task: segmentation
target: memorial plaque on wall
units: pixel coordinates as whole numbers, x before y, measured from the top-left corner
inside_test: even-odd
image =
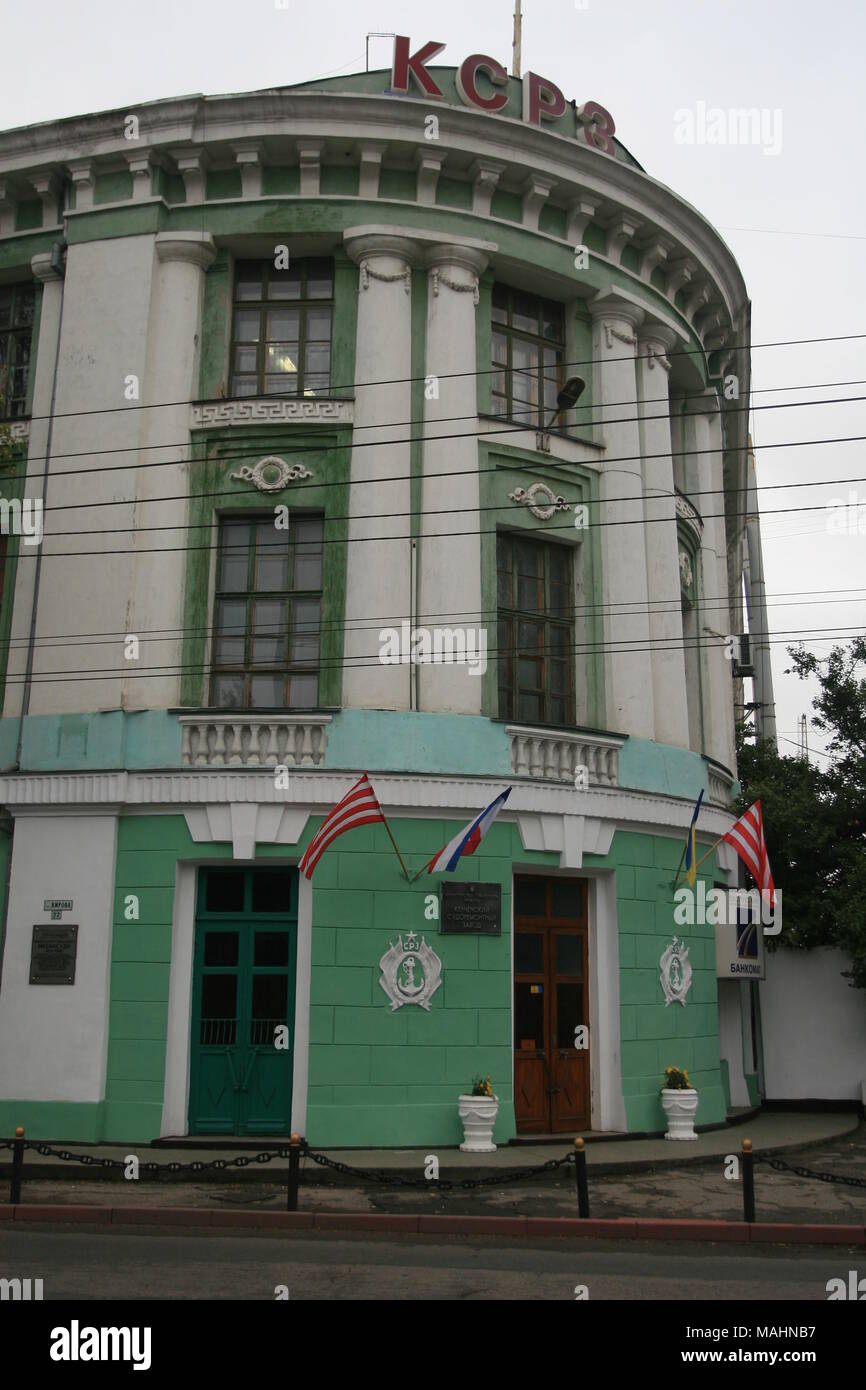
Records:
[[[494,883],[443,882],[440,930],[443,934],[451,933],[501,935],[501,884]]]
[[[29,983],[46,985],[50,984],[65,985],[74,985],[76,968],[78,925],[35,925],[33,929]]]

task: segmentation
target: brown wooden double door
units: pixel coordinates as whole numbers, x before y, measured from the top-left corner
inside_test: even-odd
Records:
[[[516,1125],[518,1132],[541,1133],[573,1132],[590,1127],[590,1090],[589,1047],[578,1047],[575,1042],[584,1040],[577,1030],[589,1024],[586,881],[525,875],[515,878],[515,991],[514,1008]]]

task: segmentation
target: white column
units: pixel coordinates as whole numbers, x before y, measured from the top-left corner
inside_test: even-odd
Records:
[[[655,738],[652,661],[651,657],[640,431],[637,416],[636,329],[643,322],[644,311],[610,291],[589,301],[593,318],[594,406],[605,448],[600,489],[601,547],[602,551],[607,725],[613,730],[648,739]]]
[[[421,532],[419,625],[462,630],[466,643],[473,639],[477,653],[481,636],[486,633],[488,650],[496,647],[496,623],[481,612],[480,510],[477,440],[474,427],[477,416],[476,371],[476,311],[479,277],[488,264],[485,254],[472,248],[441,244],[428,250],[427,377],[435,376],[439,394],[425,401],[424,454]],[[426,711],[481,714],[481,670],[453,663],[421,665],[419,680],[419,707]]]
[[[141,393],[143,404],[154,407],[142,412],[140,465],[137,469],[133,532],[129,542],[135,550],[127,632],[140,637],[140,659],[126,661],[123,698],[124,708],[159,709],[178,704],[183,653],[183,597],[186,580],[186,545],[210,545],[210,533],[188,531],[189,511],[186,498],[154,503],[148,499],[184,492],[189,469],[180,461],[176,469],[165,465],[188,458],[188,446],[180,444],[189,434],[189,402],[198,395],[199,343],[205,272],[216,256],[211,234],[187,231],[159,233],[155,241],[156,259],[153,305],[148,328],[148,349]],[[147,673],[154,668],[167,668],[167,675],[154,676]]]
[[[699,396],[687,398],[685,476],[704,523],[700,556],[699,613],[702,672],[705,753],[731,770],[735,767],[732,663],[726,653],[726,639],[732,633],[728,599],[728,579],[721,419],[716,392],[709,390]]]
[[[357,326],[355,427],[349,508],[343,689],[345,707],[410,709],[410,664],[382,664],[379,660],[381,631],[410,621],[411,522],[410,437],[420,427],[411,425],[411,271],[420,261],[420,249],[409,239],[390,235],[370,234],[346,238],[346,252],[360,267]]]
[[[672,330],[654,326],[644,328],[638,335],[638,381],[642,437],[644,510],[646,522],[646,557],[655,735],[658,742],[684,747],[689,745],[687,698],[671,436],[668,378],[671,368],[666,353],[674,347],[677,338]]]

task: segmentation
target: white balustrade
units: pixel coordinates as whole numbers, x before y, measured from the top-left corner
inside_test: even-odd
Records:
[[[305,715],[252,715],[240,716],[218,713],[213,715],[179,716],[182,733],[182,767],[268,766],[317,767],[324,764],[328,726],[331,716]]]
[[[509,737],[512,770],[515,775],[553,780],[574,785],[576,770],[586,768],[589,785],[618,787],[618,755],[624,741],[607,736],[565,732],[520,726],[507,726],[506,731]]]

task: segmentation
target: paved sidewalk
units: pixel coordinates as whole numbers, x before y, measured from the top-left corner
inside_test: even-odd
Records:
[[[751,1139],[755,1152],[779,1154],[800,1147],[819,1145],[857,1130],[859,1121],[856,1113],[769,1112],[759,1112],[746,1121],[702,1134],[693,1142],[671,1142],[661,1138],[639,1139],[585,1135],[588,1169],[595,1174],[640,1172],[660,1166],[698,1164],[712,1158],[740,1152],[744,1138]],[[521,1142],[499,1146],[492,1155],[462,1154],[458,1148],[432,1146],[404,1149],[341,1149],[317,1150],[332,1159],[353,1167],[392,1173],[407,1178],[423,1177],[428,1154],[438,1157],[441,1177],[483,1177],[501,1170],[518,1170],[534,1167],[571,1152],[574,1139],[564,1134],[561,1139],[539,1143]],[[209,1163],[218,1159],[228,1160],[289,1142],[283,1139],[269,1143],[252,1139],[211,1148],[182,1143],[173,1148],[163,1144],[92,1145],[52,1142],[50,1147],[99,1158],[123,1160],[132,1154],[143,1163]],[[45,1178],[106,1181],[107,1170],[40,1155],[28,1148],[25,1155],[25,1174]],[[287,1168],[287,1160],[275,1157],[266,1163],[193,1174],[194,1181],[278,1181]],[[304,1161],[304,1181],[313,1182],[328,1174],[308,1159]],[[0,1150],[0,1178],[5,1179],[10,1171],[10,1150]],[[121,1169],[111,1173],[123,1182]]]
[[[853,1246],[866,1244],[866,1186],[796,1174],[797,1167],[843,1179],[866,1180],[866,1125],[852,1115],[816,1116],[770,1114],[684,1145],[655,1140],[617,1143],[605,1140],[587,1146],[591,1221],[578,1221],[574,1167],[569,1163],[535,1174],[531,1165],[561,1158],[568,1148],[556,1144],[506,1147],[493,1155],[471,1159],[479,1176],[503,1179],[471,1190],[458,1185],[474,1172],[465,1162],[472,1157],[447,1150],[440,1152],[440,1179],[458,1184],[448,1190],[424,1178],[425,1151],[333,1151],[334,1158],[380,1171],[385,1181],[344,1174],[302,1159],[298,1213],[287,1215],[285,1163],[176,1174],[169,1180],[124,1181],[118,1168],[107,1181],[104,1170],[46,1159],[25,1164],[21,1207],[4,1206],[9,1187],[0,1179],[0,1224],[34,1221],[113,1228],[127,1224],[156,1227],[316,1230],[466,1234],[543,1235],[722,1240],[780,1240],[805,1244],[831,1241]],[[784,1154],[784,1172],[759,1161],[755,1166],[757,1227],[744,1224],[742,1175],[732,1175],[725,1155],[740,1153],[742,1137],[751,1135],[757,1155]],[[139,1159],[168,1158],[168,1152],[204,1161],[216,1153],[231,1158],[232,1150],[163,1150],[140,1147]],[[97,1152],[123,1158],[127,1155],[118,1147]],[[610,1164],[609,1149],[621,1160]]]

